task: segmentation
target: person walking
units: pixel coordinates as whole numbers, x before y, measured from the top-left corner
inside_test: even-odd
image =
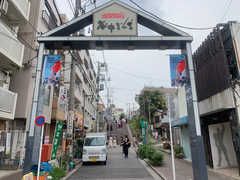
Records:
[[[114,137],[114,142],[113,140],[114,144],[113,142],[114,149],[117,145],[117,142],[115,134]]]
[[[109,129],[109,124],[107,124],[107,132]]]
[[[120,129],[120,121],[118,121],[118,126]]]
[[[111,125],[110,130],[113,131],[113,127],[111,123]]]
[[[112,134],[111,136],[110,134],[109,141],[109,147],[112,148],[113,142]]]
[[[123,125],[122,119],[121,122],[121,129]]]
[[[136,139],[134,134],[132,140],[133,142],[133,146],[135,146]]]
[[[124,147],[125,157],[123,158],[128,158],[128,149],[130,146],[130,141],[127,135],[125,135],[124,138],[123,143],[122,143]]]
[[[122,146],[122,153],[125,153],[124,148],[123,142],[124,140],[124,135],[122,134],[120,138],[121,138],[121,142],[120,146]]]

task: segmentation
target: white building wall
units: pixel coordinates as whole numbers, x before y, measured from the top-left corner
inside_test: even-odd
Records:
[[[179,118],[180,118],[184,117],[188,115],[187,113],[187,109],[186,98],[185,86],[183,86],[183,88],[182,86],[180,90],[179,88],[178,95],[179,113]]]

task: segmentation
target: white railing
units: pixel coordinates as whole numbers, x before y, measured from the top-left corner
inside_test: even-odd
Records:
[[[22,60],[22,56],[24,48],[24,45],[14,36],[0,23],[0,46],[4,49],[9,53],[15,57],[19,62]]]
[[[7,113],[12,114],[16,104],[15,103],[16,94],[1,87],[0,88],[0,111]]]

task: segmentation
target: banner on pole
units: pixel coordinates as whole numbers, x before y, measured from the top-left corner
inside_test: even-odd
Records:
[[[61,86],[59,92],[59,104],[65,104],[67,101],[67,86]]]
[[[60,139],[62,131],[63,125],[63,123],[59,122],[57,124],[55,135],[54,137],[52,151],[51,156],[51,160],[54,159],[55,159],[58,147],[58,146]]]
[[[170,65],[171,81],[171,86],[174,87],[178,87],[186,85],[186,77],[185,60],[185,56],[181,54],[179,55],[170,55]]]
[[[61,55],[49,55],[45,56],[46,60],[45,69],[43,85],[48,86],[52,86],[57,87],[59,86],[59,82],[61,66]]]

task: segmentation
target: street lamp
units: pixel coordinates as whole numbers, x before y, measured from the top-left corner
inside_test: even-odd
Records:
[[[83,110],[83,116],[82,129],[82,135],[83,133],[84,126],[85,112],[85,98],[91,96],[91,102],[95,101],[94,100],[94,99],[93,95],[95,94],[90,95],[86,95],[85,93],[84,97]]]
[[[144,141],[146,144],[145,140],[146,142],[146,116],[145,112],[146,114],[145,109],[145,94],[143,94],[137,95],[136,93],[135,98],[136,103],[138,99],[137,97],[139,96],[143,96],[144,100],[144,115],[145,121],[144,119],[145,125],[145,130],[144,137]]]

